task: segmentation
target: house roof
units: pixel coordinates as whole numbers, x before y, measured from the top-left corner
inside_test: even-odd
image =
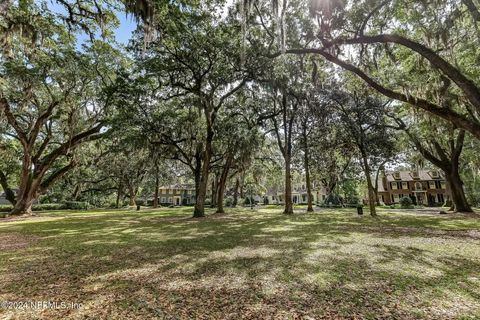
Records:
[[[389,172],[385,173],[385,175],[387,182],[395,182],[422,181],[442,180],[446,178],[445,177],[444,173],[438,170],[438,177],[434,177],[432,170],[418,170],[418,177],[414,177],[414,171],[399,171]],[[379,175],[378,180],[378,192],[386,192],[382,181],[383,177]],[[395,179],[395,172],[399,173],[400,177],[399,179]]]
[[[385,174],[387,181],[391,182],[396,181],[428,181],[433,180],[444,179],[444,174],[440,171],[435,171],[438,172],[438,176],[436,178],[433,172],[435,170],[418,170],[418,177],[419,178],[415,177],[414,171],[401,171],[389,172]],[[395,172],[399,173],[400,177],[399,179],[395,179]]]

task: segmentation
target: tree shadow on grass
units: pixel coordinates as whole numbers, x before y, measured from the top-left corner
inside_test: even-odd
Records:
[[[302,316],[350,318],[353,314],[363,318],[428,318],[429,311],[438,318],[449,318],[447,313],[440,312],[437,307],[451,308],[448,299],[454,297],[466,300],[465,308],[452,311],[453,315],[473,313],[478,305],[478,283],[475,277],[480,267],[477,256],[457,256],[425,246],[419,239],[418,228],[426,228],[426,224],[442,228],[442,223],[424,219],[411,225],[412,230],[404,228],[404,224],[389,220],[376,222],[386,227],[379,231],[371,228],[372,220],[343,215],[306,215],[290,217],[265,214],[256,216],[250,213],[231,218],[226,216],[195,220],[182,215],[165,217],[153,215],[139,216],[131,214],[98,216],[86,218],[78,217],[10,226],[7,231],[36,235],[44,239],[31,244],[30,248],[1,253],[0,259],[10,277],[0,280],[1,297],[17,300],[59,297],[91,304],[92,309],[80,311],[93,316],[102,316],[101,303],[110,305],[106,318],[117,316],[177,317],[182,318],[200,317],[235,318],[240,314],[247,318]],[[458,238],[432,233],[423,237],[440,238],[452,245]],[[406,246],[397,241],[399,237],[411,237],[411,243]],[[46,314],[60,318],[66,315],[58,312]],[[446,301],[440,303],[438,297],[447,297]]]

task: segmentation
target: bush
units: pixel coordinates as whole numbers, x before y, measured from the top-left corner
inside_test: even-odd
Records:
[[[69,201],[65,202],[65,209],[76,210],[87,210],[89,206],[88,202]]]
[[[138,199],[137,201],[136,199],[136,205],[144,206],[146,205],[146,201],[142,199]]]
[[[35,204],[32,206],[32,210],[35,211],[44,211],[61,210],[66,209],[66,205],[65,204],[57,203],[45,203],[43,204]]]
[[[409,197],[402,197],[400,200],[400,201],[401,208],[408,209],[406,208],[411,208],[413,207],[413,203],[411,198]]]
[[[6,204],[4,205],[0,205],[0,212],[7,212],[7,213],[11,211],[13,207],[10,205]]]

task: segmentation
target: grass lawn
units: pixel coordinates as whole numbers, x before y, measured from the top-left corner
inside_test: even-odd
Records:
[[[357,217],[352,209],[333,210],[327,209],[311,214],[282,215],[279,209],[237,209],[225,215],[213,215],[203,219],[190,219],[191,208],[174,208],[152,211],[102,211],[43,213],[37,217],[15,220],[0,220],[0,301],[44,301],[81,303],[81,308],[12,310],[7,308],[0,308],[0,318],[15,319],[238,319],[480,319],[480,219],[462,216],[380,212],[380,218]]]

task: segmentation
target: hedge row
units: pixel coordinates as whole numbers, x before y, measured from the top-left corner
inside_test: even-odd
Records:
[[[62,203],[55,203],[35,204],[31,207],[33,211],[41,211],[64,210],[85,210],[89,208],[89,204],[86,202],[66,201],[68,202]],[[11,205],[0,205],[0,212],[9,212],[13,209]]]

